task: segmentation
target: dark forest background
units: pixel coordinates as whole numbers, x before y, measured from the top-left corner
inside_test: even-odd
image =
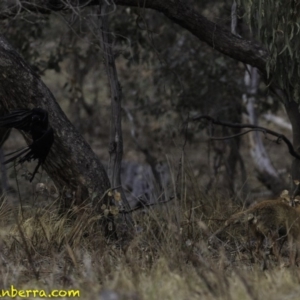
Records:
[[[25,108],[42,107],[49,111],[50,123],[55,133],[55,143],[44,167],[31,185],[27,177],[34,167],[32,163],[2,167],[2,204],[0,211],[3,228],[0,232],[3,270],[0,279],[7,289],[12,283],[25,289],[33,286],[50,290],[57,286],[67,289],[80,289],[86,299],[200,299],[242,299],[280,299],[295,292],[291,287],[298,283],[299,271],[282,268],[272,258],[265,272],[260,258],[253,258],[249,237],[245,228],[228,235],[221,246],[213,249],[207,243],[208,237],[234,212],[264,199],[276,199],[285,188],[295,197],[300,172],[297,156],[300,142],[298,45],[300,24],[297,1],[265,1],[158,1],[69,1],[6,1],[0,4],[1,49],[9,56],[14,51],[20,54],[19,66],[28,65],[32,74],[44,82],[46,87],[39,90],[35,84],[32,89],[40,92],[31,97],[31,87],[23,89],[18,80],[13,77],[14,99],[7,98],[5,59],[0,60],[1,115],[21,106]],[[26,145],[22,132],[13,129],[2,147],[2,156]],[[245,132],[244,124],[264,127],[279,134],[268,134],[265,130]],[[117,232],[108,237],[98,222],[107,217],[109,232]],[[217,121],[230,123],[234,127],[215,124],[202,116],[209,116]],[[281,135],[290,140],[295,154],[288,148]],[[121,163],[121,182],[118,178],[118,163]],[[118,145],[115,132],[124,139]],[[284,286],[274,290],[264,286]],[[54,98],[45,92],[48,87]],[[269,271],[273,276],[264,276]]]

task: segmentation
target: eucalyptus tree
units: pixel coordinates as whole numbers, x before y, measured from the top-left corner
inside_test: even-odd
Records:
[[[257,51],[258,56],[262,54],[264,64],[258,68],[264,76],[265,80],[273,92],[278,95],[285,108],[292,125],[294,149],[300,154],[300,57],[300,5],[298,1],[294,0],[285,1],[277,0],[272,1],[270,0],[264,1],[256,0],[252,1],[244,0],[240,0],[239,3],[244,13],[243,17],[246,19],[255,38],[260,41],[261,45]],[[295,181],[299,181],[300,177],[300,161],[295,157],[292,166],[292,177]]]
[[[251,40],[232,33],[226,26],[210,21],[198,12],[196,3],[192,1],[174,0],[154,0],[150,1],[138,0],[117,0],[108,2],[113,5],[138,8],[140,16],[146,13],[148,8],[163,14],[172,22],[187,30],[200,40],[206,43],[214,49],[236,60],[257,68],[273,92],[277,94],[285,107],[293,129],[293,142],[295,150],[300,153],[300,123],[299,102],[299,33],[299,4],[295,1],[278,1],[242,0],[238,2],[240,6],[240,15],[249,22],[249,27],[252,31]],[[65,124],[65,127],[71,130],[66,144],[58,137],[53,145],[59,153],[65,153],[66,160],[61,159],[69,173],[61,182],[74,192],[78,186],[82,187],[84,194],[95,198],[94,188],[85,188],[94,176],[94,172],[98,173],[97,181],[103,183],[101,190],[102,194],[109,185],[105,173],[87,146],[64,118],[62,113],[52,100],[48,103],[45,97],[28,98],[36,104],[42,103],[40,99],[44,99],[44,105],[51,106],[50,113],[50,121],[56,124]],[[53,12],[77,12],[89,7],[97,7],[100,1],[72,0],[55,0],[42,1],[38,0],[31,2],[19,0],[1,3],[1,18],[6,18],[27,12],[43,14],[47,15]],[[58,166],[50,152],[47,171],[50,176],[59,178]],[[81,156],[77,162],[67,157],[70,149],[73,149],[74,157],[83,145],[85,149],[79,153],[88,153],[92,155]],[[300,163],[296,158],[293,163],[293,179],[300,179]],[[9,52],[10,48],[3,42],[3,51]],[[92,161],[86,162],[86,157],[93,157]],[[44,94],[52,97],[46,89]],[[58,122],[63,118],[67,123]],[[31,82],[37,82],[33,76]],[[87,166],[94,168],[87,171]],[[42,87],[40,82],[37,86]],[[77,171],[73,173],[74,167]]]

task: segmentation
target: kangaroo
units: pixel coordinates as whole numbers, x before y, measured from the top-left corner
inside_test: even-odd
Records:
[[[300,240],[300,207],[291,207],[288,203],[281,200],[267,200],[262,202],[261,202],[246,210],[232,215],[219,230],[217,230],[209,239],[209,243],[216,236],[228,227],[233,224],[247,223],[257,239],[256,252],[259,251],[263,243],[264,239],[270,239],[272,242],[272,249],[275,256],[279,258],[280,247],[278,247],[278,242],[288,240],[290,251],[290,264],[294,265],[298,253]]]

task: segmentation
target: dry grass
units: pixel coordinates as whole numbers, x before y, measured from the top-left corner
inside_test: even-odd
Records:
[[[198,132],[197,142],[186,145],[185,150],[193,164],[193,170],[182,172],[179,185],[174,171],[173,189],[180,186],[180,196],[169,203],[142,211],[135,212],[133,216],[137,225],[137,233],[125,249],[121,249],[115,242],[104,239],[96,217],[87,209],[68,217],[59,216],[56,203],[48,204],[54,199],[36,195],[33,187],[22,176],[27,172],[20,168],[18,174],[19,186],[16,195],[20,194],[22,198],[22,208],[8,198],[2,199],[0,207],[0,287],[6,289],[13,285],[19,289],[79,289],[83,299],[219,299],[299,299],[300,291],[299,283],[300,275],[298,268],[283,268],[270,258],[267,271],[262,271],[260,258],[253,257],[251,250],[252,246],[245,229],[238,230],[234,227],[225,233],[221,243],[215,247],[208,247],[207,242],[209,235],[232,213],[240,209],[238,205],[221,196],[223,191],[211,193],[209,197],[202,194],[200,183],[208,182],[209,165],[205,139]],[[87,75],[84,91],[87,103],[92,104],[96,95],[92,83],[99,87],[98,104],[91,122],[93,131],[83,126],[82,133],[102,160],[108,159],[109,95],[107,94],[106,75],[101,69]],[[164,160],[166,155],[173,155],[174,150],[180,152],[182,148],[182,136],[177,144],[171,133],[174,129],[174,121],[149,116],[151,123],[144,115],[140,116],[137,111],[135,118],[140,124],[140,135],[141,143],[153,146],[152,153],[160,160]],[[64,63],[60,75],[49,70],[43,79],[59,101],[65,112],[74,120],[71,111],[70,93],[63,87],[72,75],[67,72],[68,65]],[[121,62],[118,66],[120,81],[125,87],[124,94],[128,99],[137,90],[144,97],[155,98],[156,93],[151,80],[142,74],[139,70],[131,69],[131,76],[137,76],[142,85],[126,89],[128,67]],[[131,126],[125,117],[123,123],[125,159],[145,162],[143,155],[136,150],[130,135]],[[268,141],[267,149],[277,149],[271,153],[278,168],[283,168],[289,163],[282,159],[285,149],[281,150]],[[9,152],[24,146],[24,140],[14,131],[5,145],[5,149]],[[252,161],[245,161],[249,176],[248,181],[261,191],[262,185],[256,181]],[[162,121],[165,128],[171,127],[169,135],[157,138],[156,130],[162,127]],[[242,153],[249,153],[248,145],[244,139]],[[128,107],[134,109],[136,104],[129,102],[125,103]],[[15,177],[8,182],[16,189]],[[83,116],[81,121],[85,125],[90,118]],[[14,177],[15,171],[11,169],[8,174]],[[55,30],[55,37],[60,35]]]
[[[298,268],[284,268],[270,257],[267,270],[262,271],[261,265],[262,261],[251,254],[251,243],[244,232],[230,231],[218,247],[207,247],[207,241],[209,236],[232,210],[224,200],[217,197],[206,198],[195,184],[188,172],[182,172],[180,182],[181,196],[166,204],[135,212],[134,216],[137,232],[128,245],[122,249],[117,243],[105,239],[99,226],[99,218],[92,215],[88,208],[78,211],[74,210],[72,216],[59,216],[56,203],[45,204],[43,208],[23,203],[22,211],[3,198],[0,210],[1,221],[0,242],[0,283],[2,288],[9,288],[12,284],[19,289],[44,289],[48,291],[52,289],[80,289],[82,299],[299,299],[300,289],[300,273]]]

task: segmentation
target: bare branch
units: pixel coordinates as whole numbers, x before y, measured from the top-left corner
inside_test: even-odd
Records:
[[[125,210],[121,212],[125,214],[133,213],[131,212],[135,211],[149,207],[153,206],[167,203],[173,200],[174,198],[175,200],[175,196],[170,196],[169,199],[161,201],[159,201],[151,203],[146,203],[146,204],[142,202],[140,202],[140,205],[136,206],[136,207],[129,210]]]
[[[265,130],[254,129],[250,129],[244,132],[239,133],[234,135],[222,137],[210,137],[211,140],[224,140],[238,137],[246,134],[253,131],[260,131],[264,133],[266,133]]]
[[[296,152],[292,144],[288,138],[284,135],[266,128],[260,126],[256,126],[251,124],[238,124],[227,122],[216,120],[210,116],[204,115],[200,116],[198,116],[191,119],[192,121],[196,121],[207,120],[211,122],[213,124],[225,126],[233,128],[250,128],[254,130],[255,131],[261,131],[267,134],[269,134],[277,137],[276,143],[280,144],[281,139],[287,146],[290,154],[294,157],[298,159],[300,159],[300,155]]]

